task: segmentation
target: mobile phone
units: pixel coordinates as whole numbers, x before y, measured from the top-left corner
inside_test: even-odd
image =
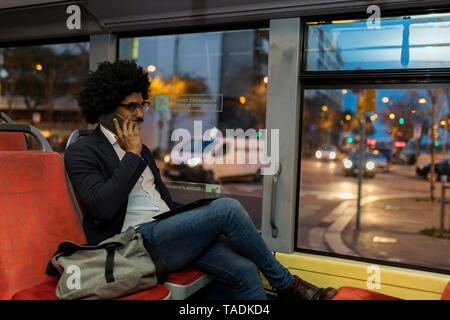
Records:
[[[117,119],[119,127],[122,128],[125,119],[117,113],[116,112],[112,112],[110,113],[104,114],[99,117],[99,121],[103,126],[107,128],[113,132],[117,135],[117,134],[113,120],[115,118]]]

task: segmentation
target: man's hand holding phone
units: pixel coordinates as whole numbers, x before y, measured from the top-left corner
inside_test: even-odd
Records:
[[[142,140],[140,134],[139,126],[136,122],[126,119],[123,124],[123,128],[120,128],[118,121],[115,117],[113,121],[116,131],[116,138],[121,148],[127,152],[131,152],[137,154],[135,155],[140,155],[142,148]]]

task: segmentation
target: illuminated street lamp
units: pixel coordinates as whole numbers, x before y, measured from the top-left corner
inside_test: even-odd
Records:
[[[419,101],[419,103],[423,104],[427,103],[427,100],[424,98],[420,98]]]
[[[395,119],[395,114],[391,113],[389,116],[389,117],[391,120]]]
[[[347,94],[348,90],[347,89],[343,89],[341,90],[342,94]]]
[[[240,96],[242,97],[239,97],[239,100],[241,104],[245,104],[246,102],[246,98],[244,96]]]
[[[389,102],[389,98],[387,97],[383,97],[382,100],[384,103],[388,103]]]
[[[327,112],[328,108],[325,104],[323,107],[322,105],[322,111]]]
[[[38,71],[42,71],[43,68],[41,64],[36,64],[35,69]]]
[[[351,121],[351,115],[347,114],[345,117],[345,120],[349,121],[350,119]]]
[[[156,66],[154,65],[150,65],[147,67],[147,71],[150,73],[151,73],[156,71]]]

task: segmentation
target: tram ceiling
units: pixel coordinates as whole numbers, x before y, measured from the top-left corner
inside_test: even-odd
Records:
[[[266,21],[270,19],[293,17],[319,17],[325,15],[331,15],[342,16],[359,13],[364,16],[366,8],[375,2],[366,0],[255,0],[182,0],[160,1],[136,0],[90,0],[68,1],[46,0],[22,0],[19,6],[15,0],[2,0],[0,4],[0,43],[48,39],[73,38],[104,33],[124,33],[136,31],[153,31],[158,32],[189,27],[210,26],[223,26]],[[432,0],[428,1],[410,0],[385,0],[378,3],[382,10],[402,10],[439,8],[448,5],[448,0]],[[70,4],[77,4],[81,10],[82,21],[80,30],[69,30],[66,26],[66,21],[69,15],[65,12]]]
[[[82,1],[34,1],[31,0],[22,2],[20,7],[17,6],[17,0],[15,6],[11,6],[13,1],[0,2],[0,44],[39,40],[64,39],[71,39],[85,37],[94,34],[107,33],[108,31],[101,22]],[[77,5],[80,10],[81,21],[79,30],[75,28],[69,29],[67,22],[73,12],[67,13],[67,8],[71,5]]]
[[[87,5],[103,22],[112,32],[122,32],[144,30],[159,30],[207,25],[218,25],[266,21],[270,19],[312,16],[355,13],[360,12],[364,15],[368,6],[376,3],[366,0],[251,0],[179,0],[163,1],[127,0],[127,6],[121,6],[120,1],[104,0],[83,0]],[[436,8],[448,5],[448,0],[432,0],[428,1],[414,0],[383,0],[377,2],[382,10],[399,10],[419,8]]]

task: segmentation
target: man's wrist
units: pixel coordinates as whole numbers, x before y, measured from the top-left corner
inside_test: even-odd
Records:
[[[127,152],[130,152],[135,154],[139,156],[140,156],[140,151],[136,150],[127,150]]]

